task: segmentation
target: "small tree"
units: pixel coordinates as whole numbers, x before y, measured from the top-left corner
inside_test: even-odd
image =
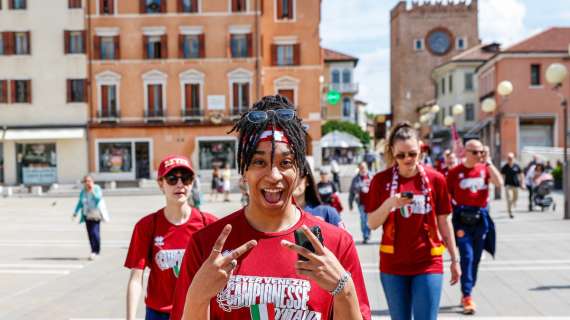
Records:
[[[347,121],[330,120],[325,123],[322,127],[322,134],[325,135],[333,131],[340,131],[348,133],[358,138],[365,147],[370,143],[370,137],[368,133],[360,128],[358,125]]]

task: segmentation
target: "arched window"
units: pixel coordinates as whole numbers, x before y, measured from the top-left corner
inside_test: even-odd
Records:
[[[351,102],[350,98],[346,97],[343,99],[342,108],[342,114],[344,118],[350,118],[351,116]]]
[[[348,69],[344,69],[343,72],[342,77],[343,83],[350,83],[352,82],[351,78],[352,74],[350,70]]]
[[[337,70],[333,70],[332,73],[332,83],[338,84],[339,82],[340,84],[340,72]]]

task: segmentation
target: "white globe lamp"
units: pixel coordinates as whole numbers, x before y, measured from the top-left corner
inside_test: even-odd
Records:
[[[437,105],[433,105],[431,108],[430,112],[434,114],[438,113],[439,111],[440,113],[440,109],[441,109],[439,105],[435,104]]]
[[[509,96],[513,91],[513,86],[511,82],[507,80],[503,80],[505,81],[500,82],[497,88],[497,90],[498,94],[504,97]]]
[[[558,85],[562,83],[566,78],[568,74],[568,72],[567,68],[563,64],[557,63],[553,63],[547,68],[546,73],[546,79],[549,84],[554,85]]]
[[[496,102],[494,98],[487,98],[482,102],[481,107],[482,111],[488,113],[494,112],[496,108]]]
[[[460,115],[464,113],[464,106],[460,104],[455,104],[452,108],[452,113],[455,117],[456,116]]]
[[[448,115],[444,119],[444,125],[449,127],[453,125],[454,121],[453,117]]]

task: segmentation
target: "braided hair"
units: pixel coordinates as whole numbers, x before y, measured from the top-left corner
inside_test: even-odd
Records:
[[[305,172],[306,160],[305,156],[306,152],[306,140],[307,132],[303,126],[301,119],[296,114],[292,120],[286,121],[278,118],[275,114],[266,121],[261,123],[252,123],[247,118],[247,113],[244,113],[228,133],[237,132],[239,136],[238,141],[238,149],[237,153],[238,171],[241,174],[248,170],[256,150],[261,135],[265,130],[270,128],[273,134],[277,128],[281,129],[289,141],[289,145],[294,156],[295,163],[300,172]],[[274,96],[266,96],[262,98],[253,105],[249,111],[263,111],[283,109],[296,109],[285,96],[276,95]],[[275,150],[275,141],[271,140],[272,145],[271,152],[271,163],[273,163]]]

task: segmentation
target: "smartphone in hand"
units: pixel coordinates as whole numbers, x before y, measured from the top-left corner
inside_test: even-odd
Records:
[[[401,195],[403,198],[412,199],[413,199],[414,195],[413,192],[402,192]]]
[[[314,253],[315,251],[314,247],[310,241],[306,236],[302,229],[297,229],[294,234],[295,236],[295,243],[300,246],[305,248]],[[323,238],[321,230],[319,226],[312,226],[314,227],[310,227],[311,232],[316,236],[319,241],[323,244]],[[307,261],[308,259],[303,256],[299,254],[298,259],[303,261]]]

